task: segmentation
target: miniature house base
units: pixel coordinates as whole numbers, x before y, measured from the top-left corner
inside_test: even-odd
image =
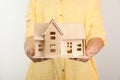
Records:
[[[35,58],[56,58],[60,57],[71,58],[76,58],[84,55],[85,45],[85,40],[84,27],[80,24],[62,23],[64,24],[56,24],[56,23],[53,19],[49,22],[51,23],[46,23],[36,24],[34,33],[35,47],[35,56],[32,57]]]

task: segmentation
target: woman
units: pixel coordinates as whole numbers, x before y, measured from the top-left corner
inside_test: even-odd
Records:
[[[98,80],[98,76],[95,63],[93,57],[94,56],[98,53],[105,44],[105,32],[103,26],[101,11],[100,6],[100,1],[98,0],[48,0],[50,1],[42,0],[30,0],[30,2],[27,15],[27,28],[26,32],[25,49],[27,56],[34,62],[31,62],[28,70],[27,77],[26,79],[29,80]],[[37,23],[47,23],[52,19],[53,19],[58,23],[80,23],[84,25],[84,27],[86,35],[86,46],[85,54],[86,56],[82,58],[68,59],[59,58],[55,59],[41,59],[37,60],[32,58],[32,57],[34,54],[34,41],[33,37],[34,29],[34,24]]]

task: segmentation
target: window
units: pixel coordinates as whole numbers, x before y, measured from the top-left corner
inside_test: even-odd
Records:
[[[50,44],[50,52],[56,52],[56,45],[54,44]]]
[[[50,35],[55,35],[57,33],[53,32],[50,32]]]
[[[77,44],[78,47],[81,47],[81,44]]]
[[[51,38],[50,36],[51,40],[55,40],[55,36],[51,36]]]
[[[67,42],[67,53],[70,54],[72,53],[72,42]]]
[[[77,48],[77,51],[81,51],[81,48]]]
[[[50,49],[50,52],[56,52],[56,49]]]
[[[71,54],[72,53],[72,49],[66,51],[68,52],[66,53]]]
[[[43,49],[39,49],[39,51],[43,51]]]

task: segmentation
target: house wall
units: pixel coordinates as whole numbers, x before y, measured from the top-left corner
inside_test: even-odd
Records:
[[[74,40],[62,40],[61,43],[61,55],[71,55],[75,56],[79,55],[83,55],[83,45],[82,47],[83,43],[82,40],[78,40],[76,39]],[[68,42],[72,43],[72,53],[67,54],[69,53],[67,53],[68,47],[67,49],[68,43]],[[76,45],[81,44],[81,47],[79,47]],[[82,49],[80,50],[82,51],[77,51],[78,48]]]
[[[54,27],[55,26],[51,24],[48,28],[45,34],[45,50],[46,56],[51,57],[57,57],[55,56],[60,55],[60,48],[61,36],[57,29]],[[50,46],[51,44],[55,44],[55,47],[56,51],[55,52],[51,52],[50,49],[51,49]],[[55,32],[55,40],[52,40],[51,37],[50,32]]]
[[[35,57],[44,57],[45,53],[44,55],[44,48],[45,50],[44,45],[44,41],[42,40],[43,41],[39,40],[36,40],[35,43]],[[42,45],[44,46],[41,46]]]

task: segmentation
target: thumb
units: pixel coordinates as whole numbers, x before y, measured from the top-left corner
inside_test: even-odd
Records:
[[[88,48],[90,49],[86,49],[85,53],[87,57],[88,56],[89,59],[93,57],[94,56],[94,52],[93,48]]]
[[[35,53],[34,49],[30,49],[30,56],[34,56],[35,54]]]
[[[86,49],[85,52],[85,56],[89,56],[89,49]]]

